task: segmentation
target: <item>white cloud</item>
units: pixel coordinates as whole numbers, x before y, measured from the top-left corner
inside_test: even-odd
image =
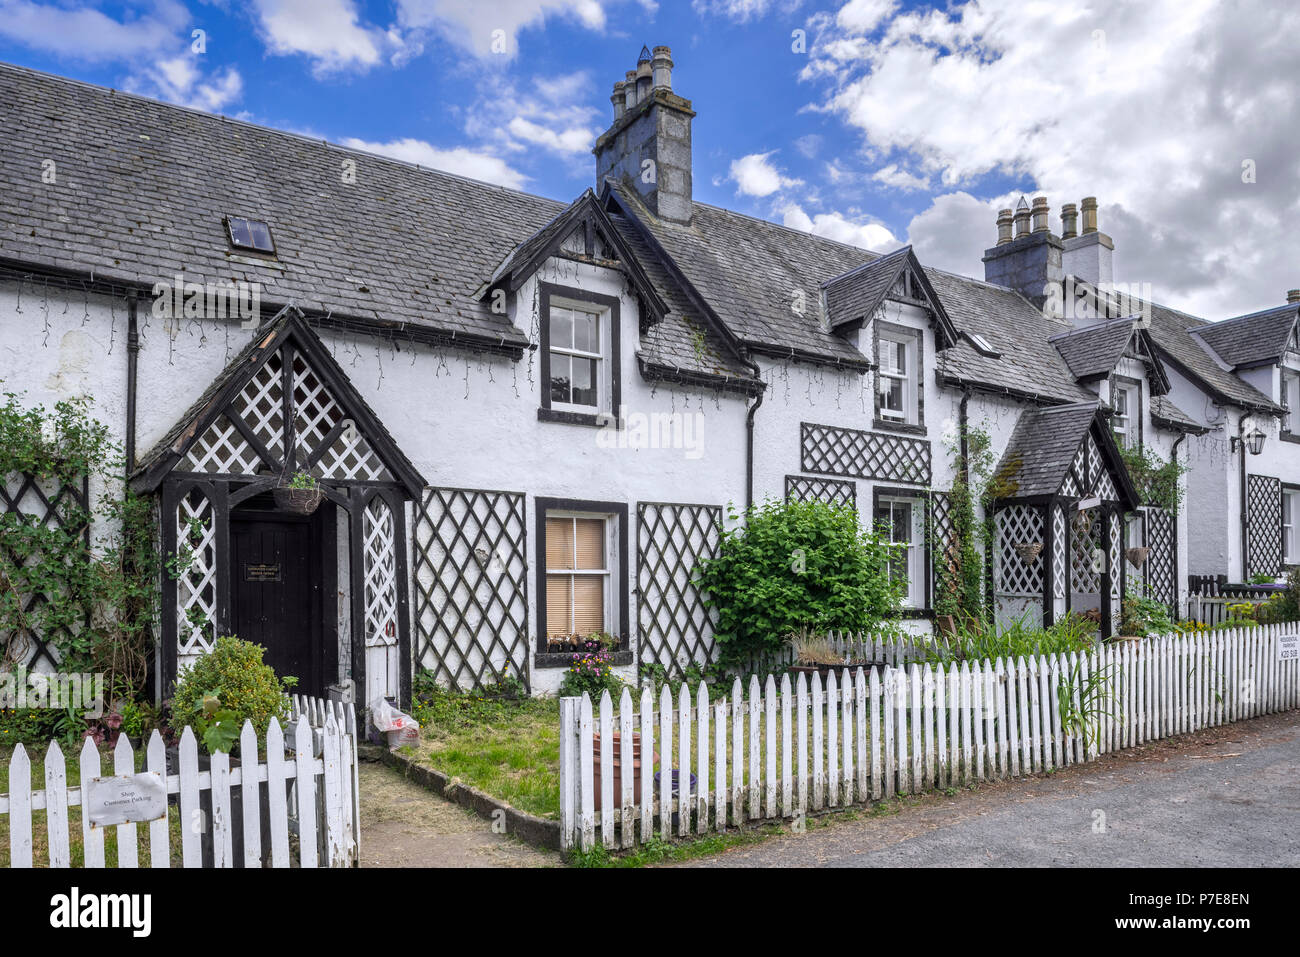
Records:
[[[593,135],[590,130],[579,127],[572,127],[558,131],[534,122],[522,116],[516,116],[509,123],[507,129],[510,134],[523,142],[547,148],[556,152],[588,155],[593,142]]]
[[[837,12],[837,22],[844,29],[863,34],[869,34],[887,17],[894,11],[897,5],[896,0],[851,0]]]
[[[404,62],[411,54],[406,38],[395,27],[384,30],[362,23],[357,5],[351,0],[254,0],[261,31],[269,51],[279,55],[305,55],[312,59],[316,73],[325,73],[348,69],[366,69],[389,59]]]
[[[737,193],[741,195],[760,197],[766,197],[782,189],[803,184],[801,180],[786,177],[768,159],[775,151],[750,154],[733,161],[730,165],[728,178],[737,184]]]
[[[822,145],[823,137],[818,134],[807,134],[796,139],[794,144],[798,152],[806,158],[811,159],[817,155]]]
[[[692,0],[692,7],[697,14],[721,16],[742,23],[764,17],[774,9],[782,13],[791,13],[801,5],[802,0]]]
[[[183,5],[172,0],[161,0],[145,6],[142,12],[128,12],[118,19],[90,7],[76,8],[27,0],[0,0],[0,36],[32,48],[75,59],[89,61],[126,61],[175,46],[179,30],[190,21],[189,13]]]
[[[1151,283],[1157,298],[1212,318],[1274,304],[1297,282],[1291,224],[1300,212],[1300,151],[1294,150],[1294,130],[1300,126],[1300,89],[1296,85],[1292,38],[1300,29],[1300,8],[1254,0],[1228,5],[1208,0],[1100,0],[1025,4],[1016,0],[983,0],[941,10],[904,11],[872,24],[873,4],[850,2],[839,15],[814,17],[817,32],[805,78],[827,86],[821,105],[862,135],[865,147],[898,158],[900,167],[946,186],[946,197],[913,221],[917,231],[951,216],[964,224],[974,187],[991,174],[1049,195],[1056,229],[1060,204],[1096,194],[1101,202],[1101,227],[1115,239],[1116,280]],[[973,261],[995,238],[992,216],[965,240]],[[1256,161],[1257,183],[1241,182],[1242,162]]]
[[[904,245],[885,226],[874,222],[853,220],[838,212],[819,213],[810,217],[798,204],[790,203],[782,209],[784,225],[843,243],[859,246],[873,251],[886,252]]]
[[[155,65],[148,65],[127,80],[124,87],[129,91],[150,95],[175,103],[211,112],[218,112],[231,103],[237,101],[242,94],[242,78],[238,70],[232,66],[219,69],[210,76],[204,77],[197,57],[188,53],[182,53],[177,56],[162,60]]]
[[[500,158],[487,153],[463,147],[443,149],[416,138],[404,138],[385,142],[369,142],[356,138],[344,138],[343,146],[378,154],[514,189],[522,189],[527,178]]]
[[[476,0],[397,0],[398,18],[403,27],[419,29],[435,29],[458,45],[482,57],[500,56],[513,59],[518,50],[518,33],[525,28],[541,26],[548,18],[559,17],[576,21],[589,29],[603,31],[607,25],[603,0],[494,0],[489,4]]]
[[[465,113],[465,133],[473,139],[488,144],[499,153],[529,153],[541,148],[557,155],[576,173],[590,180],[593,162],[590,152],[595,136],[599,133],[598,110],[584,101],[594,88],[588,74],[582,71],[554,76],[513,79],[485,69],[479,85],[479,98]]]
[[[908,240],[913,246],[920,261],[926,265],[977,278],[983,278],[982,252],[997,237],[994,228],[996,209],[1003,204],[980,200],[965,192],[959,191],[936,196],[930,207],[913,217],[908,227]]]
[[[890,164],[875,171],[872,175],[872,179],[887,186],[904,191],[913,191],[931,188],[927,179],[915,175],[901,168],[896,164]]]

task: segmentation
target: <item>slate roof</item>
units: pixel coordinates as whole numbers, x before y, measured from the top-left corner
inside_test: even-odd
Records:
[[[1159,426],[1165,426],[1174,430],[1197,434],[1204,434],[1210,431],[1209,427],[1201,424],[1181,410],[1165,396],[1156,395],[1151,397],[1150,406],[1150,413],[1153,423]]]
[[[744,344],[759,351],[847,364],[865,369],[870,362],[855,346],[823,327],[819,317],[820,284],[879,257],[874,253],[698,202],[689,226],[660,219],[649,212],[634,193],[612,180],[607,182],[617,201],[648,233],[650,239],[672,259],[690,286],[708,303],[724,325]],[[796,310],[797,292],[802,292],[802,313]]]
[[[912,255],[911,246],[905,246],[821,284],[825,295],[827,318],[832,329],[845,324],[868,320],[889,292]]]
[[[1192,333],[1210,325],[1207,321],[1158,304],[1150,304],[1151,323],[1147,330],[1159,356],[1184,374],[1199,382],[1218,400],[1250,409],[1280,414],[1281,408],[1267,396],[1230,371],[1223,368]]]
[[[1095,395],[1076,382],[1067,364],[1048,339],[1071,328],[1065,321],[1048,318],[1022,295],[1009,289],[929,267],[925,272],[938,297],[943,301],[950,320],[959,332],[981,335],[999,354],[996,358],[983,354],[965,339],[939,353],[937,363],[941,380],[957,386],[968,384],[1009,391],[1046,402],[1071,403],[1096,399]]]
[[[1093,430],[1101,404],[1095,401],[1028,409],[1021,414],[997,469],[1017,484],[1011,499],[1054,495],[1059,493],[1081,443],[1092,429],[1104,461],[1110,460],[1118,494],[1129,497],[1129,505],[1136,507],[1138,501],[1109,429],[1102,427]]]
[[[1277,362],[1285,352],[1300,312],[1300,305],[1291,304],[1218,322],[1195,326],[1194,330],[1205,344],[1227,364],[1235,368],[1260,363]]]
[[[1075,376],[1080,379],[1098,378],[1108,376],[1122,357],[1132,338],[1134,329],[1132,319],[1126,317],[1107,321],[1054,336],[1050,340]]]

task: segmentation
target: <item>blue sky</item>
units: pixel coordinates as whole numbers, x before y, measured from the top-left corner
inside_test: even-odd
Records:
[[[1116,279],[1150,284],[1157,299],[1215,319],[1275,304],[1300,280],[1290,225],[1299,209],[1300,164],[1289,133],[1300,119],[1288,36],[1300,29],[1300,14],[1249,2],[1233,13],[1208,0],[1015,2],[1004,0],[938,5],[869,0],[155,0],[83,4],[70,0],[0,0],[0,59],[409,159],[562,199],[576,197],[595,177],[590,142],[609,124],[611,83],[632,67],[642,44],[672,46],[675,90],[693,101],[695,198],[882,251],[912,241],[924,262],[979,276],[981,251],[994,240],[994,211],[1024,194],[1046,193],[1053,208],[1097,194],[1104,229],[1116,239]]]

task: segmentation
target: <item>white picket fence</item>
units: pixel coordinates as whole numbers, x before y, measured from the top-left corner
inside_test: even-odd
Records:
[[[692,695],[683,685],[676,709],[668,688],[661,689],[657,710],[652,692],[644,689],[637,709],[626,689],[617,708],[605,692],[595,715],[589,696],[561,698],[561,818],[563,847],[590,850],[598,839],[607,847],[632,848],[638,841],[722,830],[750,821],[783,818],[908,793],[1061,768],[1144,742],[1300,706],[1300,661],[1279,659],[1279,637],[1300,632],[1293,624],[1112,643],[1090,653],[960,663],[944,667],[914,661],[904,667],[846,671],[843,678],[800,675],[749,681],[748,695],[737,678],[729,695],[713,702],[704,683]],[[615,732],[620,762],[618,778],[614,775]],[[674,794],[671,770],[677,770],[681,795]],[[634,747],[640,744],[641,766],[634,768]],[[600,774],[593,774],[598,739]],[[655,781],[655,751],[663,773]]]
[[[257,738],[251,723],[245,721],[239,741],[237,767],[226,752],[211,755],[210,770],[200,771],[197,741],[192,728],[184,728],[178,748],[179,767],[168,768],[164,742],[156,730],[146,744],[144,769],[165,779],[167,794],[178,796],[177,806],[168,806],[165,816],[145,824],[116,824],[117,868],[139,867],[138,828],[148,828],[150,867],[171,867],[170,817],[179,813],[182,867],[203,867],[202,845],[205,827],[211,832],[211,867],[236,867],[232,795],[240,795],[243,867],[262,867],[264,855],[272,867],[336,867],[353,865],[359,860],[359,814],[356,724],[352,709],[338,703],[296,696],[292,699],[290,740],[274,717],[266,735],[266,761],[259,759]],[[52,740],[44,757],[44,788],[32,791],[31,759],[19,744],[9,763],[9,794],[0,796],[0,815],[8,815],[11,868],[33,867],[33,812],[44,811],[49,867],[71,867],[69,808],[80,806],[94,779],[105,776],[100,753],[91,739],[85,739],[72,783],[60,745]],[[105,868],[105,827],[93,827],[83,814],[80,826],[85,867]],[[120,736],[114,749],[111,776],[136,774],[136,757],[126,736]],[[291,855],[291,835],[297,838],[297,861]],[[263,834],[264,804],[270,825]]]

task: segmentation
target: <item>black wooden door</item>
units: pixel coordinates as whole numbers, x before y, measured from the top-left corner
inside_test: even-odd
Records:
[[[322,696],[324,691],[321,622],[320,542],[309,519],[254,511],[242,516],[238,510],[232,513],[231,534],[232,632],[242,639],[261,645],[266,649],[265,660],[281,676],[298,677],[296,692]]]

